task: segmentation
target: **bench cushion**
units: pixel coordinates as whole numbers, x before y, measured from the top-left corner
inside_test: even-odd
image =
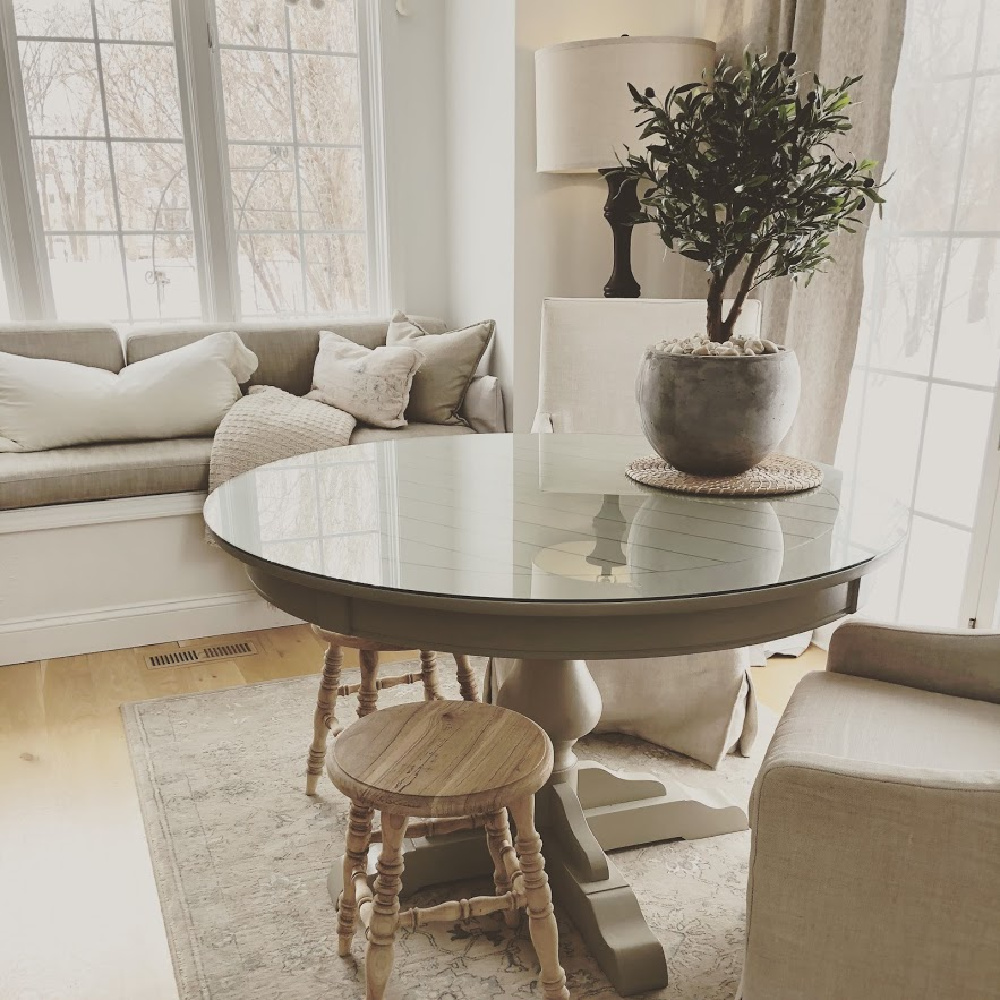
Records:
[[[212,438],[182,438],[169,440],[80,446],[33,453],[0,454],[0,510],[114,498],[207,491]],[[352,444],[408,437],[433,436],[476,433],[467,427],[412,424],[405,428],[394,430],[358,427],[351,438]]]
[[[469,427],[460,425],[448,425],[411,423],[406,427],[394,430],[364,426],[357,426],[351,438],[351,444],[361,444],[384,440],[397,440],[407,437],[429,437],[472,434],[477,433]]]
[[[0,509],[40,506],[114,498],[202,491],[206,490],[212,438],[179,438],[168,440],[79,446],[32,453],[0,454]]]

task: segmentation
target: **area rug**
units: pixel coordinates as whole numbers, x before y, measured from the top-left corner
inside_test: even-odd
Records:
[[[324,776],[318,798],[304,795],[304,770],[318,680],[314,676],[124,705],[123,714],[180,1000],[360,1000],[364,995],[363,938],[359,933],[351,959],[338,958],[334,911],[324,886],[329,867],[344,848],[347,804]],[[642,911],[665,948],[671,980],[669,987],[646,996],[675,1000],[732,1000],[741,970],[749,833],[698,841],[668,843],[616,852],[615,861],[636,891]],[[494,1000],[539,997],[537,970],[526,928],[508,930],[497,915],[469,924],[426,928],[400,935],[389,997],[417,1000]],[[721,789],[744,804],[776,719],[765,710],[760,738],[752,759],[730,757],[717,772],[644,742],[624,737],[596,737],[581,742],[580,754],[618,769],[653,771],[689,784]],[[568,920],[558,913],[561,957],[574,1000],[608,1000],[617,996]],[[422,892],[414,900],[421,905],[492,888],[484,882]],[[381,693],[380,705],[417,698],[419,688],[396,688]],[[356,699],[346,698],[337,707],[341,722],[354,718]],[[457,686],[452,678],[441,688],[457,698]]]

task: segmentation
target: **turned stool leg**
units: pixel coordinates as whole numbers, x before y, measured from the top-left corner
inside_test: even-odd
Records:
[[[479,701],[479,695],[477,682],[468,656],[463,654],[453,654],[456,666],[460,689],[463,700],[468,701]]]
[[[308,757],[306,793],[315,796],[319,778],[322,774],[325,760],[328,733],[337,723],[335,712],[338,688],[340,683],[343,655],[340,647],[330,643],[324,657],[324,668],[321,680],[314,717],[314,734]]]
[[[442,700],[443,697],[438,687],[437,666],[437,660],[435,652],[431,650],[420,650],[421,672],[426,701]]]
[[[377,875],[374,886],[374,900],[368,935],[366,961],[367,1000],[383,1000],[385,989],[393,968],[396,921],[399,910],[399,895],[403,870],[402,843],[408,821],[406,817],[391,815],[383,811],[381,817],[383,845],[377,864]]]
[[[514,850],[511,839],[506,808],[487,817],[485,825],[488,847],[494,863],[494,882],[497,896],[501,896],[508,892],[512,887],[504,857],[506,853]],[[506,925],[511,928],[516,928],[519,923],[520,913],[507,911],[503,914]]]
[[[379,661],[378,651],[361,649],[359,655],[361,676],[360,687],[358,694],[358,703],[357,713],[360,719],[376,711],[378,694],[376,685]]]
[[[347,846],[343,861],[343,888],[339,903],[338,927],[339,945],[339,954],[343,957],[349,956],[357,922],[357,897],[355,875],[359,873],[366,874],[368,850],[372,827],[373,809],[352,802],[350,813]]]
[[[565,975],[558,958],[558,932],[552,904],[552,898],[541,852],[541,841],[534,824],[534,796],[529,796],[512,804],[510,808],[517,832],[516,849],[519,858],[527,900],[530,936],[540,964],[540,976],[545,1000],[571,1000],[565,984]]]

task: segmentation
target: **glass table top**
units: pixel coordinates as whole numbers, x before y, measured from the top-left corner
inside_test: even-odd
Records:
[[[606,435],[466,435],[376,442],[308,454],[257,468],[221,486],[205,502],[205,519],[212,532],[235,549],[275,565],[347,583],[442,596],[506,600],[592,602],[679,598],[744,591],[831,575],[870,562],[894,548],[906,534],[906,512],[901,505],[853,486],[835,469],[826,468],[824,485],[805,494],[754,500],[690,496],[653,490],[630,481],[624,471],[628,461],[652,452],[643,438]]]

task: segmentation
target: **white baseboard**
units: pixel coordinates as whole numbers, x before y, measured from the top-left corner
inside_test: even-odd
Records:
[[[243,592],[160,603],[145,603],[89,610],[84,613],[0,622],[0,666],[51,658],[264,629],[294,624],[299,621],[269,605],[253,592]]]

